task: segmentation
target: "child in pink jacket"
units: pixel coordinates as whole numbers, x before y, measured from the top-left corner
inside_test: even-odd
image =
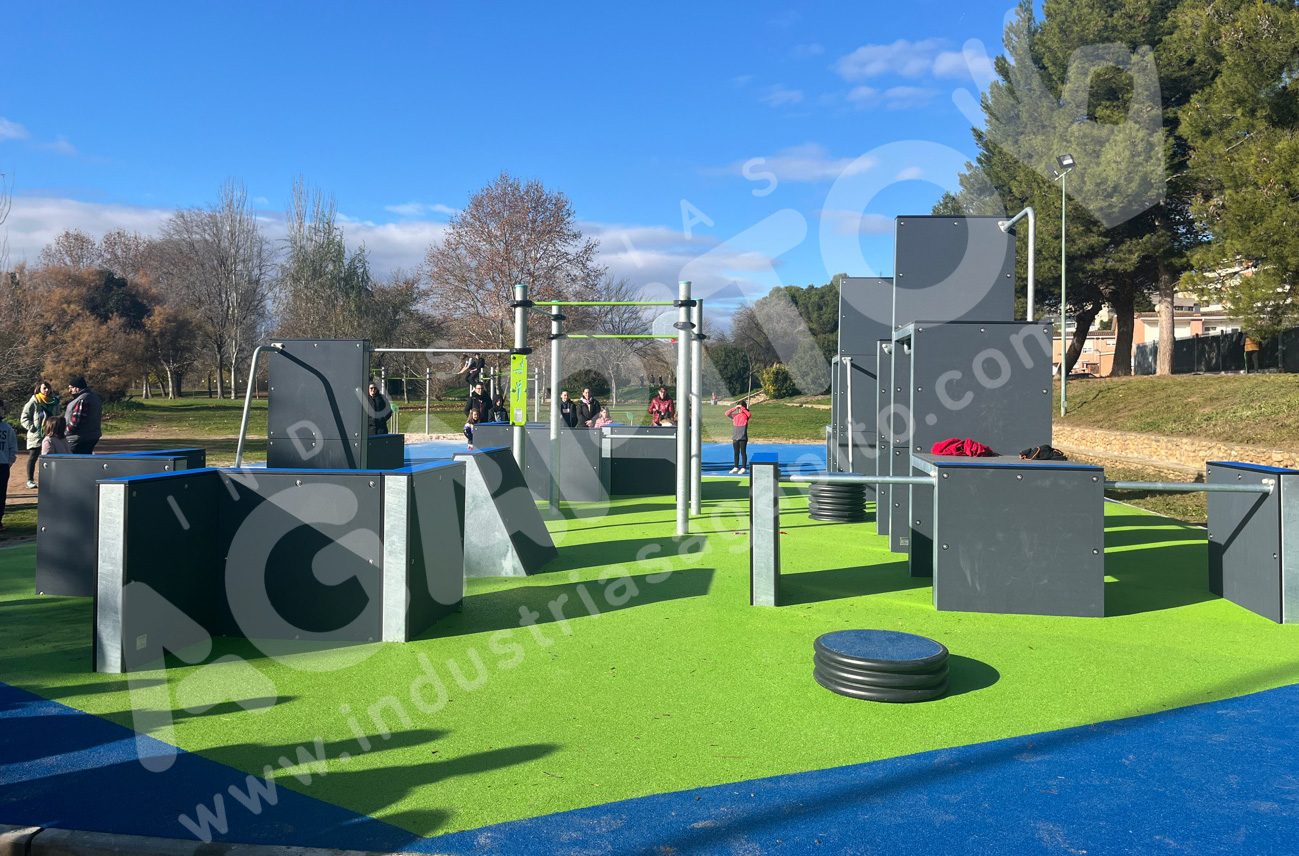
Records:
[[[734,456],[734,465],[730,472],[732,474],[745,474],[747,467],[747,426],[751,416],[751,412],[746,406],[746,402],[742,401],[735,406],[725,411],[725,415],[732,418],[733,424],[733,433],[732,437]]]

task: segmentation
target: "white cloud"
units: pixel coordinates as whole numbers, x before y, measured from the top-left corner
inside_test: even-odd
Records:
[[[26,139],[29,135],[25,127],[4,117],[0,117],[0,142],[11,139]]]
[[[973,51],[945,51],[938,54],[934,61],[933,72],[934,76],[940,78],[954,78],[959,79],[972,78],[977,86],[982,90],[986,90],[990,82],[996,78],[996,74],[993,62],[985,53]]]
[[[894,217],[866,212],[846,210],[824,209],[818,212],[822,220],[830,224],[836,234],[847,235],[892,235],[894,230]]]
[[[862,46],[837,61],[834,67],[845,80],[856,81],[887,74],[895,74],[907,77],[919,77],[933,72],[935,56],[944,44],[942,39],[930,39],[914,42],[900,39],[889,45],[870,44]]]
[[[58,135],[54,142],[38,144],[39,148],[59,154],[73,156],[78,154],[77,149],[62,135]]]
[[[440,214],[448,216],[453,216],[459,213],[458,209],[439,203],[430,204],[412,201],[407,203],[385,206],[384,210],[405,217],[415,218],[432,214]]]
[[[899,171],[895,177],[894,181],[899,181],[914,180],[923,178],[924,172],[922,168],[917,166],[912,166]]]
[[[763,94],[759,96],[759,100],[774,108],[789,104],[795,104],[801,102],[805,94],[800,90],[789,89],[782,84],[776,84],[766,88]]]
[[[875,165],[873,160],[850,157],[832,157],[825,146],[815,143],[807,143],[787,148],[773,155],[761,156],[762,163],[751,163],[752,158],[733,164],[722,170],[705,171],[736,175],[745,175],[745,164],[750,164],[748,173],[772,172],[780,181],[803,182],[831,181],[846,175],[853,175],[866,172]]]
[[[901,86],[891,88],[883,92],[886,109],[897,110],[927,105],[939,93],[937,89],[919,87]]]
[[[845,96],[846,100],[855,105],[858,109],[862,109],[873,106],[879,102],[879,91],[869,86],[862,85],[855,87]]]

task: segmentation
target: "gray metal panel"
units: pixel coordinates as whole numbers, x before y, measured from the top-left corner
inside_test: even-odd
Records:
[[[367,441],[366,469],[373,470],[399,469],[405,465],[404,457],[405,451],[404,434],[388,434],[384,435],[369,435]]]
[[[900,216],[896,221],[893,329],[897,329],[920,319],[940,321],[970,320],[983,321],[1009,321],[1014,319],[1014,293],[1015,237],[999,229],[1000,217]]]
[[[268,441],[282,441],[268,444],[268,467],[364,469],[369,420],[365,390],[369,372],[369,346],[366,340],[291,340],[276,340],[283,346],[269,361]],[[298,437],[299,443],[282,442]]]
[[[601,502],[608,500],[607,473],[602,473],[602,434],[600,430],[563,428],[561,432],[561,463],[563,468],[560,481],[562,501]],[[524,477],[533,497],[538,500],[549,499],[550,473],[550,444],[549,425],[545,423],[529,423],[525,428],[526,451]],[[511,427],[503,425],[494,425],[475,429],[475,448],[511,447]]]
[[[887,436],[890,454],[887,475],[902,476],[911,475],[909,450],[910,424],[908,405],[908,394],[912,364],[909,341],[894,339],[892,345],[893,352],[891,360],[892,381],[889,387],[889,400],[881,414],[879,428],[881,440]],[[894,486],[888,491],[890,551],[905,553],[910,551],[909,491],[904,487]]]
[[[838,447],[835,472],[854,472],[860,474],[875,474],[875,459],[878,453],[876,427],[879,392],[877,354],[869,352],[865,354],[842,356],[834,365],[831,416]],[[850,416],[853,423],[850,431],[849,420]]]
[[[383,480],[383,556],[382,569],[383,589],[381,599],[381,637],[384,642],[407,642],[408,569],[414,564],[411,554],[411,478],[407,475],[385,474]]]
[[[751,462],[750,495],[750,551],[751,605],[779,606],[780,558],[779,539],[780,517],[779,501],[780,497],[779,472],[776,462]]]
[[[382,637],[382,494],[378,472],[264,471],[246,475],[221,471],[221,477],[233,491],[219,490],[221,553],[225,558],[225,584],[229,614],[224,624],[226,635],[260,639],[300,639],[306,641],[376,641]]]
[[[911,326],[911,381],[908,392],[908,406],[913,430],[910,445],[911,453],[929,453],[936,443],[949,438],[973,438],[1003,455],[1051,442],[1051,326],[1026,322],[969,322],[935,323],[920,320]],[[933,487],[910,485],[909,494],[912,555],[919,558],[911,563],[911,576],[927,576],[932,572],[929,561],[932,530]]]
[[[602,454],[608,455],[608,495],[672,495],[676,489],[676,427],[632,426],[617,426],[601,428],[606,442],[602,446]]]
[[[407,615],[407,633],[409,639],[423,632],[440,618],[459,609],[464,595],[465,551],[473,549],[472,538],[468,539],[465,527],[466,508],[465,467],[461,461],[413,469],[410,476],[413,501],[410,531],[412,563],[407,585],[410,596]]]
[[[1039,615],[1102,616],[1104,612],[1104,530],[1103,471],[1099,468],[1061,462],[1021,461],[998,463],[996,459],[979,459],[979,463],[937,463],[938,479],[934,497],[933,590],[935,608],[942,610]]]
[[[892,357],[891,339],[878,341],[876,349],[877,369],[877,398],[872,407],[875,421],[877,450],[872,472],[877,475],[888,475],[891,471],[892,449],[889,433],[880,429],[883,414],[891,401]],[[888,535],[890,531],[892,486],[879,484],[876,488],[876,534]]]
[[[1275,490],[1270,494],[1210,493],[1207,497],[1208,517],[1209,586],[1211,591],[1251,611],[1276,622],[1283,621],[1282,592],[1281,490]],[[1258,484],[1267,479],[1279,479],[1287,471],[1245,464],[1214,462],[1206,466],[1206,481],[1210,484]]]
[[[99,486],[97,555],[98,569],[94,607],[94,630],[93,643],[94,671],[116,674],[122,672],[122,594],[125,578],[126,505],[127,487],[121,484]]]
[[[1282,608],[1281,613],[1283,623],[1299,623],[1299,474],[1288,474],[1279,476],[1277,489],[1280,493],[1281,509]]]
[[[464,556],[465,576],[519,576],[537,572],[557,556],[557,550],[509,449],[495,449],[457,454],[454,459],[466,465],[465,526],[471,537],[471,546]]]
[[[39,506],[41,510],[37,538],[35,589],[38,594],[89,597],[95,594],[94,576],[97,559],[95,537],[97,497],[96,482],[100,480],[177,471],[184,468],[190,458],[186,452],[177,457],[165,455],[47,455],[40,458]]]
[[[838,354],[843,355],[861,355],[872,354],[876,341],[889,337],[893,318],[893,279],[889,277],[845,277],[840,279],[840,318],[838,336]]]

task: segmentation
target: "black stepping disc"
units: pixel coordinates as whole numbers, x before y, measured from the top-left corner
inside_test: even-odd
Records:
[[[830,632],[819,637],[814,641],[814,649],[824,662],[880,672],[913,674],[931,672],[947,662],[948,650],[938,642],[921,636],[896,631],[856,629]]]
[[[830,662],[818,656],[814,656],[814,667],[824,674],[849,685],[860,685],[881,688],[918,689],[933,687],[947,679],[948,667],[945,663],[932,672],[910,673],[885,672],[845,666],[841,664]]]
[[[938,698],[947,691],[947,683],[945,679],[934,687],[919,689],[874,688],[850,685],[823,674],[820,669],[814,669],[813,676],[817,683],[829,690],[838,694],[858,699],[885,702],[904,703],[926,701]]]

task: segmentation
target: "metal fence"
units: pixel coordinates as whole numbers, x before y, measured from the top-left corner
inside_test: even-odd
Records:
[[[1278,369],[1285,372],[1299,372],[1299,328],[1289,328],[1277,336],[1262,341],[1256,367],[1251,357],[1248,362],[1245,350],[1245,333],[1239,332],[1197,336],[1175,340],[1173,355],[1173,374],[1243,372],[1247,370]],[[1158,361],[1159,342],[1137,344],[1133,350],[1133,374],[1138,375],[1155,375]]]

